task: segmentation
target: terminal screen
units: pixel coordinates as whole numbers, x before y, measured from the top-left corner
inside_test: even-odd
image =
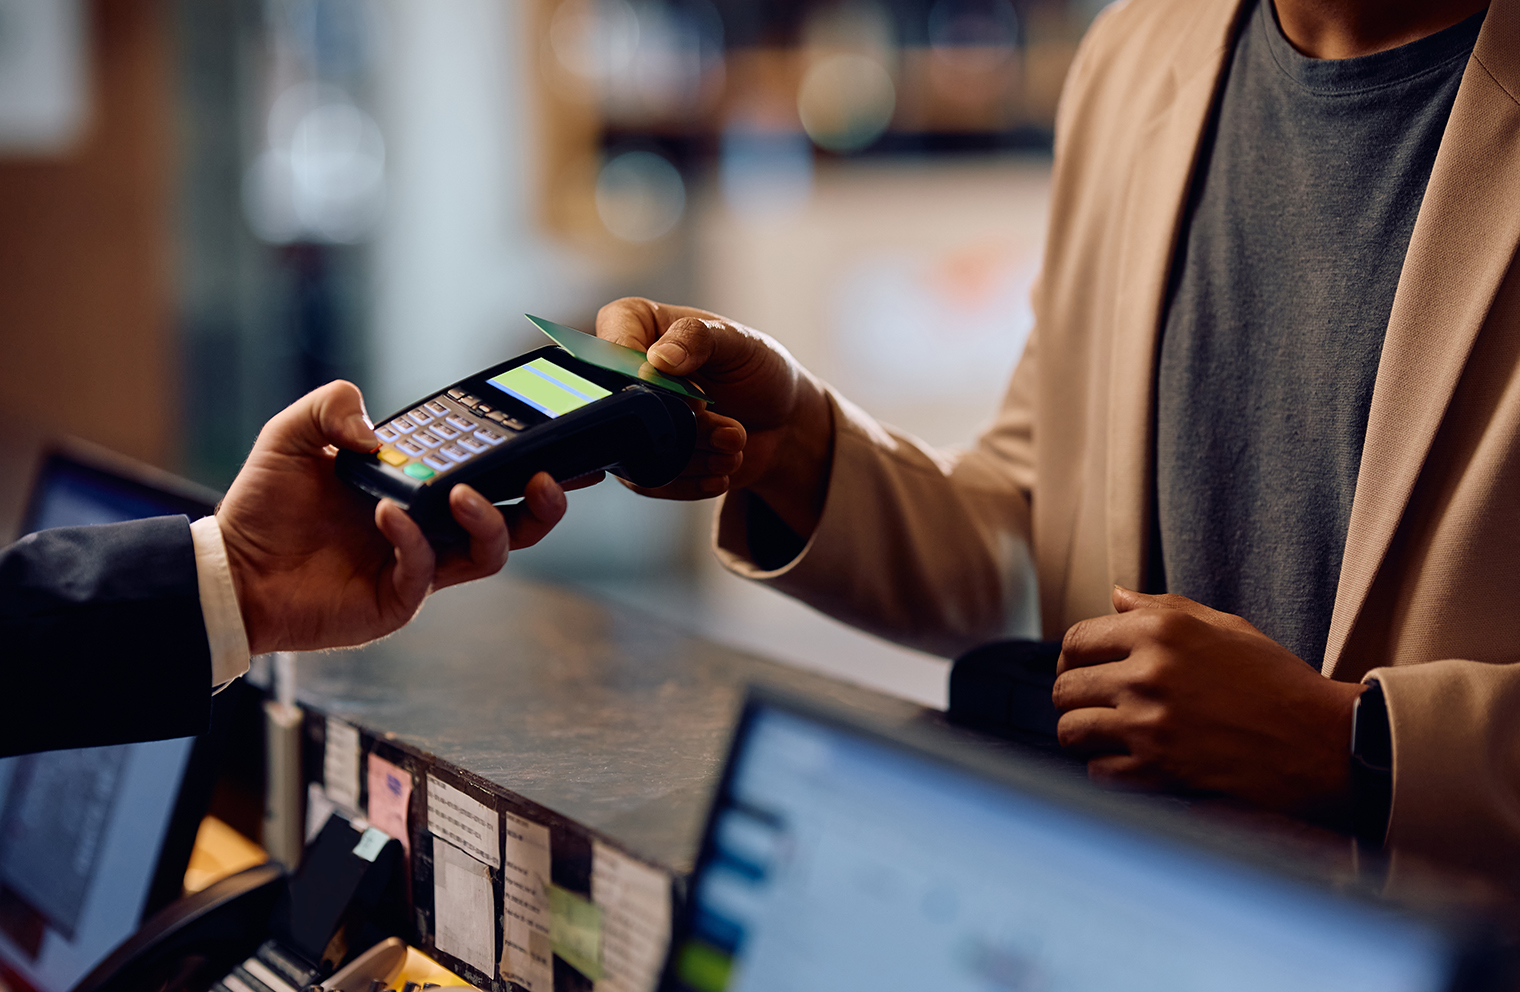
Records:
[[[1453,951],[1445,939],[1410,921],[1163,841],[951,768],[905,749],[768,706],[757,711],[736,747],[730,780],[713,813],[712,840],[692,881],[692,923],[672,955],[670,989],[693,992],[914,988],[947,992],[1007,990],[1306,990],[1430,992],[1447,987]]]
[[[552,418],[568,413],[598,399],[611,395],[610,391],[543,358],[537,358],[525,364],[509,370],[488,380],[495,386],[522,402]]]

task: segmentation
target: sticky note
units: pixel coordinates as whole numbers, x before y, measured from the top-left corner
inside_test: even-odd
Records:
[[[664,872],[646,865],[601,841],[593,840],[592,897],[601,910],[601,944],[602,976],[595,984],[596,992],[654,992],[659,980],[670,938],[671,922],[671,898],[670,881]]]
[[[501,868],[498,819],[496,811],[429,773],[427,780],[428,829],[433,834],[446,840],[493,868]]]
[[[602,977],[601,910],[595,903],[567,889],[551,884],[549,892],[551,943],[553,952],[586,976],[594,980]]]
[[[366,861],[373,862],[385,845],[391,838],[387,833],[371,825],[362,834],[352,853]]]
[[[495,958],[494,937],[495,932],[491,885],[488,867],[444,840],[434,843],[434,897],[435,943],[439,949],[469,964],[489,976],[493,974]]]
[[[504,816],[503,903],[503,943],[500,970],[503,978],[517,983],[532,992],[553,992],[553,975],[549,896],[552,863],[549,828],[506,812]]]
[[[326,722],[324,762],[324,783],[327,799],[350,813],[356,813],[359,809],[359,786],[360,742],[358,729],[337,718],[329,717]]]
[[[372,754],[367,766],[368,804],[367,817],[372,824],[401,841],[406,854],[410,855],[410,841],[407,819],[412,783],[411,775],[395,764]]]

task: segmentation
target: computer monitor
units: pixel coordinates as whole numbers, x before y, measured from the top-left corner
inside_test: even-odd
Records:
[[[1094,794],[1081,783],[1051,779],[1026,766],[981,760],[774,698],[752,697],[743,715],[713,807],[662,987],[667,992],[805,992],[809,990],[1162,990],[1435,992],[1452,989],[1467,944],[1454,932],[1229,856],[1191,838],[1184,821]]]
[[[179,896],[194,836],[209,799],[214,763],[209,739],[185,738],[147,743],[50,752],[0,759],[0,984],[43,992],[65,992],[137,928],[143,918]],[[151,516],[185,513],[194,517],[211,512],[217,494],[152,469],[88,447],[72,446],[47,452],[39,468],[21,534],[54,527],[111,523]]]

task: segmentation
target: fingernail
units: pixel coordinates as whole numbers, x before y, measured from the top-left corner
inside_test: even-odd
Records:
[[[649,353],[650,357],[659,359],[664,364],[672,369],[681,367],[688,357],[688,352],[682,345],[671,341],[662,341],[650,349]]]
[[[720,450],[728,452],[736,452],[743,448],[745,438],[743,432],[736,428],[730,427],[723,427],[713,432],[712,439],[713,446]]]
[[[360,414],[354,414],[349,419],[354,440],[363,440],[365,435],[373,435],[373,425],[367,416]]]

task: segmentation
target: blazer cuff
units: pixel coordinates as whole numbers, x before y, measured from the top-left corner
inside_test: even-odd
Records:
[[[1511,664],[1490,664],[1452,659],[1374,669],[1366,676],[1378,678],[1384,689],[1392,741],[1393,789],[1387,844],[1394,849],[1408,849],[1516,878],[1520,855],[1520,753],[1511,715],[1520,710],[1520,670]]]
[[[782,578],[799,569],[812,555],[813,549],[822,541],[826,547],[837,540],[834,533],[840,530],[840,523],[833,519],[838,513],[831,513],[837,502],[833,495],[839,485],[839,474],[842,462],[840,449],[849,434],[846,425],[858,411],[852,405],[836,396],[832,389],[826,389],[826,396],[833,409],[834,434],[828,486],[819,522],[796,555],[787,561],[768,568],[759,564],[750,543],[750,494],[746,491],[725,494],[719,498],[715,509],[712,534],[714,553],[723,566],[741,577],[759,581],[771,581]]]
[[[190,529],[194,548],[199,596],[211,657],[211,683],[213,687],[222,686],[248,671],[250,659],[249,644],[219,524],[214,516],[206,516],[192,523]]]

